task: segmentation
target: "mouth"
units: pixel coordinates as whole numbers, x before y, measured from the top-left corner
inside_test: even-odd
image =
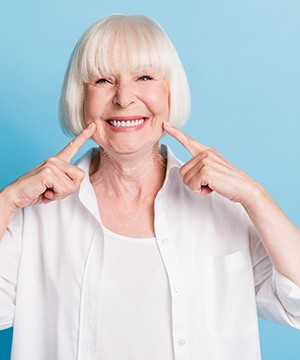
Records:
[[[106,122],[112,127],[118,129],[132,129],[141,127],[145,122],[148,119],[144,117],[136,117],[134,118],[116,118],[108,119]]]

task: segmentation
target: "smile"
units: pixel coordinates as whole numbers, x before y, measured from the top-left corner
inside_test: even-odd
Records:
[[[128,121],[121,120],[123,121],[117,120],[108,120],[108,122],[111,126],[116,127],[123,128],[136,127],[144,123],[145,119],[146,118],[141,118],[143,119],[127,120]]]

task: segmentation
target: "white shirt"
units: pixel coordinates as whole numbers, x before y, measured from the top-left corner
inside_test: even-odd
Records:
[[[168,149],[166,179],[155,200],[155,232],[157,244],[168,276],[171,298],[172,337],[175,360],[197,360],[201,359],[220,360],[260,360],[257,314],[274,321],[300,328],[300,289],[291,281],[274,271],[265,250],[256,234],[246,213],[241,205],[229,201],[215,193],[200,198],[183,184],[179,171],[181,164]],[[0,327],[3,329],[14,325],[12,360],[97,360],[97,307],[100,296],[104,249],[103,231],[96,198],[88,177],[91,151],[78,164],[87,173],[79,191],[62,200],[43,205],[27,207],[16,215],[0,244]],[[162,147],[160,152],[165,153],[166,149]]]
[[[97,359],[110,360],[174,360],[172,339],[171,302],[167,274],[163,264],[155,238],[131,238],[115,234],[104,227],[104,248],[103,271],[101,280],[100,297],[98,308],[98,315],[97,342],[98,346]]]

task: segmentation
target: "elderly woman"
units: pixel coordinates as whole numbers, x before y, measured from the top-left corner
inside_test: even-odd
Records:
[[[178,130],[189,115],[189,88],[183,68],[174,47],[159,25],[147,17],[115,15],[103,18],[88,29],[75,48],[64,83],[61,106],[65,128],[78,136],[65,148],[2,190],[0,200],[1,212],[0,273],[0,328],[14,326],[12,360],[54,360],[97,359],[110,360],[247,359],[256,360],[260,358],[257,315],[291,326],[300,328],[300,232],[286,217],[260,184],[233,165],[215,150],[205,146]],[[157,144],[165,130],[191,152],[192,159],[183,165],[166,146]],[[69,163],[87,138],[92,138],[100,148],[90,150],[75,166]]]

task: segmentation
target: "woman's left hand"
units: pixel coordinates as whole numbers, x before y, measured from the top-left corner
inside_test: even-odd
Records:
[[[178,141],[192,154],[193,158],[183,165],[180,171],[184,184],[188,186],[192,191],[199,195],[206,195],[214,191],[234,202],[238,202],[243,203],[248,201],[253,189],[257,188],[258,184],[254,180],[223,157],[219,152],[214,149],[204,145],[194,139],[168,123],[164,123],[164,130]]]
[[[182,166],[180,172],[183,177],[183,181],[191,190],[200,195],[205,195],[215,191],[221,195],[235,202],[240,202],[245,208],[273,264],[277,271],[300,287],[300,231],[287,217],[280,208],[265,190],[255,181],[246,174],[226,160],[219,152],[202,144],[174,127],[164,123],[164,127],[165,131],[176,139],[193,155],[192,159]]]

